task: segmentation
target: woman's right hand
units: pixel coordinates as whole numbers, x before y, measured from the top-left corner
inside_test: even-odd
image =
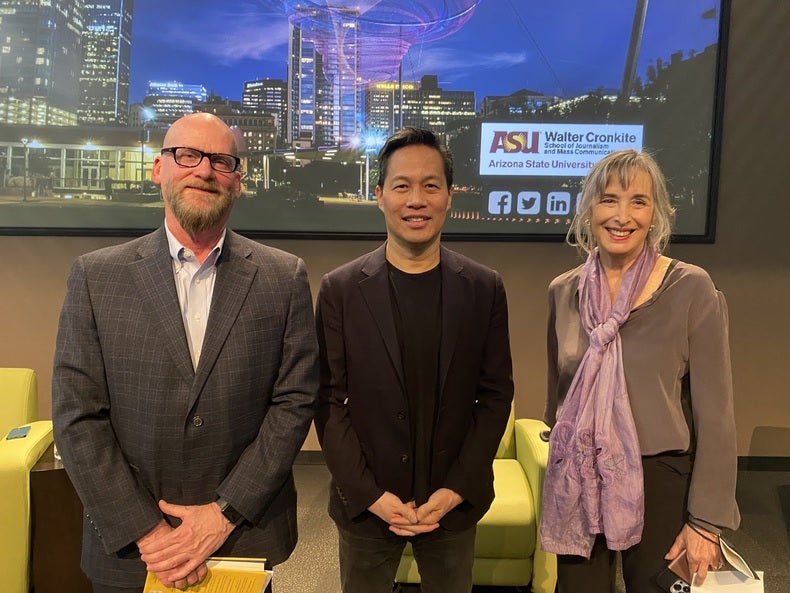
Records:
[[[693,585],[700,585],[704,583],[709,570],[717,570],[723,567],[724,563],[721,553],[717,535],[685,524],[665,557],[666,560],[673,560],[685,549],[690,572],[692,576]]]

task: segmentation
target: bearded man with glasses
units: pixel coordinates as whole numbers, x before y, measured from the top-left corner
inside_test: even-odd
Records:
[[[141,592],[148,569],[167,585],[182,589],[205,579],[207,556],[266,557],[271,566],[286,560],[296,544],[296,496],[291,467],[312,421],[317,382],[317,350],[311,295],[303,260],[244,238],[226,228],[231,210],[242,189],[235,137],[227,125],[214,115],[197,112],[172,124],[152,168],[152,181],[160,186],[164,203],[164,226],[146,236],[79,257],[72,267],[58,332],[53,377],[53,418],[58,449],[84,507],[82,567],[92,582],[94,593]]]

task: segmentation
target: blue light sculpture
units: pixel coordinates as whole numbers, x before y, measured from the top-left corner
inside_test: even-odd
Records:
[[[455,33],[470,19],[480,0],[307,0],[260,0],[266,4],[281,9],[287,16],[291,24],[300,28],[304,36],[315,44],[318,51],[324,56],[336,56],[338,66],[355,72],[358,84],[374,81],[386,81],[396,78],[402,58],[415,43],[432,42]]]

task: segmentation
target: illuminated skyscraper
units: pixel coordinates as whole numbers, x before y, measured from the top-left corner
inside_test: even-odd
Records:
[[[372,82],[367,84],[365,88],[365,119],[366,127],[382,131],[385,135],[389,135],[402,126],[400,113],[405,91],[419,90],[419,83],[412,81],[388,81],[386,82]]]
[[[317,57],[314,43],[303,38],[301,28],[292,26],[289,41],[288,100],[289,104],[288,115],[288,134],[287,141],[294,146],[303,145],[313,145],[315,132],[314,128],[315,114],[316,62]]]
[[[0,0],[0,110],[6,114],[2,119],[8,123],[29,123],[43,125],[59,125],[76,124],[76,115],[80,101],[79,91],[74,82],[79,76],[81,59],[81,36],[83,32],[83,0]]]
[[[242,103],[244,110],[253,113],[273,116],[277,132],[278,145],[282,146],[286,145],[288,134],[287,115],[288,95],[287,90],[288,86],[286,81],[278,79],[267,79],[245,81],[242,97]]]
[[[289,115],[290,141],[308,142],[314,146],[334,146],[347,143],[360,132],[359,118],[361,94],[359,90],[360,46],[358,31],[355,20],[358,15],[354,9],[340,10],[333,24],[336,34],[334,43],[326,43],[322,37],[317,44],[313,30],[303,28],[297,24],[292,24],[289,45],[289,56],[290,62],[288,83],[291,109]]]
[[[206,102],[208,98],[208,93],[205,87],[201,84],[194,84],[184,83],[177,81],[149,81],[147,95],[153,97],[178,97],[201,102]]]
[[[388,135],[403,126],[429,127],[438,133],[447,133],[451,122],[473,121],[476,117],[474,91],[454,91],[440,89],[437,75],[424,75],[419,83],[414,81],[369,83],[365,90],[365,127],[380,130]]]
[[[475,91],[462,91],[444,90],[438,86],[438,77],[434,75],[426,75],[421,78],[418,89],[403,91],[402,120],[404,126],[428,127],[438,133],[448,133],[451,123],[457,126],[459,122],[471,122],[476,118],[475,101]]]
[[[195,84],[187,84],[176,81],[148,81],[148,93],[143,101],[144,105],[152,109],[156,125],[171,123],[183,116],[194,112],[194,103],[206,103],[208,95],[207,90],[203,85]]]
[[[202,112],[211,113],[219,117],[232,129],[237,128],[241,135],[241,141],[237,146],[241,153],[264,152],[275,148],[276,139],[275,116],[270,114],[258,113],[248,108],[243,106],[242,102],[222,98],[211,93],[205,103],[194,103],[194,112]],[[247,169],[245,161],[243,168]]]
[[[104,0],[100,2],[85,2],[85,29],[82,39],[82,65],[80,75],[80,84],[81,104],[79,112],[80,122],[96,124],[124,124],[127,119],[129,91],[133,0]]]

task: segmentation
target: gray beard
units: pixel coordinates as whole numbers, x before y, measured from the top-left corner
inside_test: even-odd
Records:
[[[214,207],[209,210],[196,211],[184,206],[183,201],[177,199],[171,201],[171,209],[174,216],[184,230],[190,233],[197,233],[207,231],[216,228],[224,219],[231,205],[219,203]]]

